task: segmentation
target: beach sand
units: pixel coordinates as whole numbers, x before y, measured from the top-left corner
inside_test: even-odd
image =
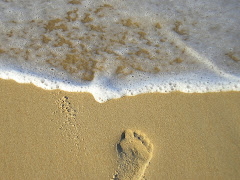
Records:
[[[124,97],[101,104],[95,101],[91,94],[83,93],[73,93],[56,90],[49,91],[38,88],[30,84],[19,84],[11,80],[0,80],[0,179],[61,179],[102,180],[121,177],[118,173],[126,173],[127,169],[140,171],[145,174],[143,178],[151,180],[166,179],[240,179],[240,92],[231,92],[196,94],[173,93],[163,94],[147,94],[130,97]],[[131,156],[126,149],[131,150],[131,145],[136,151]],[[126,168],[125,164],[135,162],[132,166]],[[138,160],[142,153],[146,153],[142,160]],[[134,131],[136,136],[130,137]]]

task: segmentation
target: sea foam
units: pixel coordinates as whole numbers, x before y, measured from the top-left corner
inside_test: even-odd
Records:
[[[74,92],[91,92],[98,102],[104,102],[110,99],[136,95],[141,93],[158,92],[166,93],[174,91],[179,91],[188,93],[199,92],[240,91],[240,2],[236,0],[229,2],[222,0],[202,1],[185,0],[175,1],[141,0],[121,1],[113,0],[109,1],[97,0],[58,0],[54,1],[40,0],[1,0],[0,5],[0,78],[7,79],[12,79],[20,83],[32,83],[37,86],[46,89],[59,89]]]

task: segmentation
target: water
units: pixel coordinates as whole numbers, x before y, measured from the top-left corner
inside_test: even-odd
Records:
[[[93,1],[75,0],[58,0],[54,1],[42,0],[0,0],[0,78],[7,79],[12,79],[20,83],[32,83],[37,86],[46,89],[59,89],[76,92],[91,92],[98,102],[104,102],[110,99],[152,92],[165,92],[178,91],[190,93],[198,92],[240,91],[240,2],[236,0],[217,0],[209,1],[203,0],[199,1],[187,0],[174,1],[166,0],[142,0],[120,1],[115,0],[107,1],[97,0]]]

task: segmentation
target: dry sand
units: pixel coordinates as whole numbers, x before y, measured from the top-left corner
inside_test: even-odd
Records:
[[[128,169],[137,169],[141,173],[146,169],[144,178],[152,180],[165,179],[240,179],[240,92],[193,94],[176,93],[164,94],[148,94],[131,97],[126,97],[101,104],[97,103],[90,94],[80,93],[72,93],[61,91],[47,91],[28,84],[18,84],[13,81],[0,80],[0,179],[60,179],[103,180],[112,178],[116,171],[123,173],[125,165],[135,161]],[[135,151],[131,155],[127,153],[131,145]],[[143,156],[143,161],[139,160],[139,156]],[[134,131],[137,136],[131,136]],[[153,144],[153,152],[150,145]]]

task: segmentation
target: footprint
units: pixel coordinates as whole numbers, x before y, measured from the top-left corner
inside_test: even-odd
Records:
[[[142,178],[147,167],[148,166],[151,159],[152,158],[153,146],[148,139],[145,134],[138,130],[133,132],[132,130],[126,130],[122,135],[119,144],[117,144],[117,149],[119,157],[119,166],[117,171],[113,179],[116,180],[138,180]]]

